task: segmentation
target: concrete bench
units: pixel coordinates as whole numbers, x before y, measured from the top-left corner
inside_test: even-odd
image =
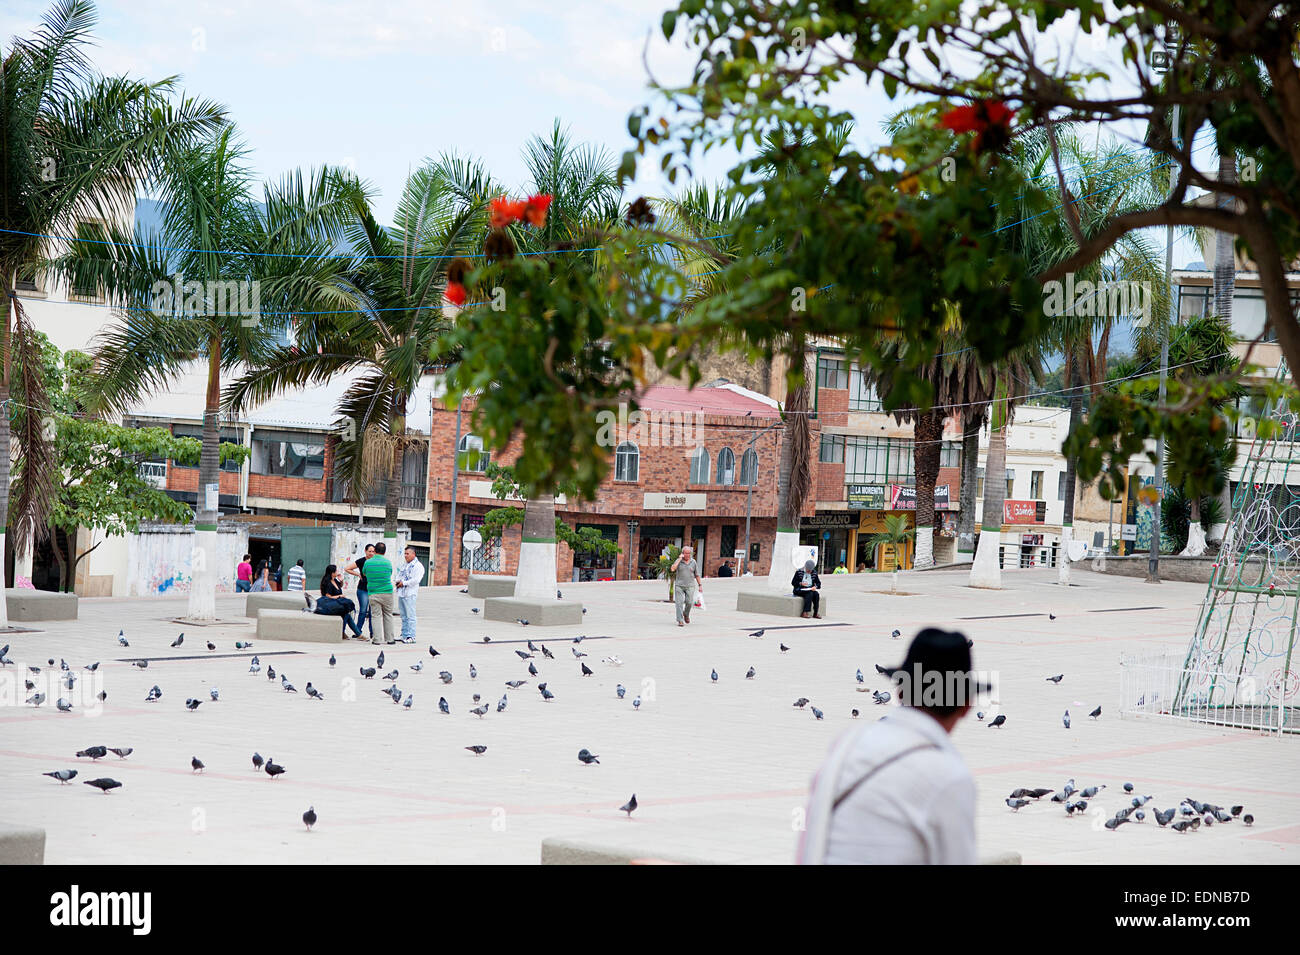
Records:
[[[468,585],[469,597],[479,599],[494,597],[513,597],[517,577],[502,575],[471,575]]]
[[[74,620],[78,618],[78,599],[77,594],[15,588],[6,588],[5,595],[9,620],[20,622],[61,620]]]
[[[575,838],[548,838],[541,841],[541,865],[625,865],[645,863],[663,863],[683,865],[752,864],[757,860],[740,855],[733,861],[702,859],[664,851],[650,840],[638,845],[635,838],[609,835],[601,837]],[[1005,850],[979,850],[977,860],[979,865],[1021,865],[1023,860],[1018,852]],[[793,863],[794,859],[774,857],[764,860],[773,864]]]
[[[300,611],[288,610],[263,609],[257,613],[257,638],[267,640],[282,640],[304,642],[343,642],[343,619],[337,616],[304,613]]]
[[[16,825],[0,822],[0,865],[39,865],[44,864],[45,830],[40,828]]]
[[[286,592],[273,592],[251,593],[246,595],[245,611],[244,616],[256,618],[260,610],[302,610],[306,605],[303,591]]]
[[[800,618],[803,607],[802,599],[793,595],[770,591],[742,591],[737,596],[736,609],[741,612],[760,613],[779,616]],[[828,598],[825,592],[821,590],[819,612],[823,618],[828,615]]]
[[[575,601],[537,601],[511,597],[495,597],[484,600],[484,619],[509,622],[525,618],[532,626],[577,626],[583,623],[582,603]]]

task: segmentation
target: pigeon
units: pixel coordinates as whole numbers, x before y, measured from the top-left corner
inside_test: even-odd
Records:
[[[1097,786],[1090,786],[1082,790],[1080,794],[1083,798],[1088,799],[1095,797],[1100,790],[1106,788],[1104,784]]]
[[[506,681],[505,685],[512,689],[516,689],[526,684],[529,681],[517,680],[510,681]]]
[[[219,701],[219,688],[215,687],[210,687],[210,700],[214,702]]]
[[[756,638],[761,638],[765,633],[765,627],[757,630],[750,633],[749,636]]]
[[[1066,710],[1063,716],[1062,720],[1064,728],[1069,729],[1071,725],[1070,716],[1068,710]]]
[[[1132,799],[1131,804],[1132,808],[1136,809],[1145,806],[1145,804],[1152,800],[1153,796],[1148,795],[1137,796]]]
[[[1035,799],[1039,799],[1054,791],[1047,788],[1036,788],[1028,791],[1029,796]]]
[[[1032,792],[1031,790],[1023,788],[1014,789],[1008,798],[1012,799],[1028,798]]]
[[[196,773],[205,769],[205,764],[196,757],[192,757],[191,761],[192,771]]]
[[[45,694],[38,692],[26,700],[27,703],[38,707],[43,704],[46,698]]]
[[[429,652],[431,658],[436,658],[440,653],[431,644],[428,648]]]
[[[892,639],[898,639],[901,637],[901,633],[899,629],[894,629],[891,634]]]
[[[107,697],[106,691],[101,690],[97,697],[101,702],[106,701],[106,695]]]
[[[1013,810],[1017,811],[1024,806],[1029,804],[1030,800],[1022,798],[1009,798],[1004,801]]]
[[[459,591],[459,593],[464,594],[468,594],[469,592],[468,588],[464,588]]]
[[[402,700],[402,692],[395,683],[393,685],[383,691],[387,695],[392,699],[395,704],[399,704]]]
[[[548,702],[554,698],[554,694],[546,688],[546,684],[540,684],[539,687],[543,700]]]
[[[476,692],[473,696],[473,701],[476,705],[481,702],[481,695]]]
[[[120,630],[118,639],[119,645],[123,647],[129,647],[129,643],[124,636],[124,632]]]
[[[439,676],[444,684],[450,684],[453,680],[453,675],[449,671],[440,671]]]
[[[711,680],[714,684],[718,681],[719,677],[715,668],[711,673]]]
[[[76,679],[74,674],[68,672],[66,679],[61,684],[71,691],[75,685]]]
[[[308,831],[310,831],[318,818],[313,806],[302,814],[302,819]]]
[[[1226,823],[1231,822],[1234,818],[1231,813],[1223,809],[1217,809],[1214,814],[1216,820],[1220,823]]]
[[[122,787],[122,782],[106,777],[85,781],[84,784],[92,786],[99,789],[106,795],[113,789]]]
[[[398,669],[395,668],[380,679],[387,681],[394,681],[399,678],[400,674]]]
[[[290,683],[286,680],[282,680],[282,686],[285,692],[292,692],[296,693],[297,689]]]
[[[556,600],[562,599],[562,593],[558,588],[556,593],[557,595]]]
[[[1243,823],[1247,826],[1253,825],[1254,819],[1253,815],[1249,814],[1246,814],[1241,817]]]
[[[308,682],[305,687],[305,691],[308,697],[314,699],[322,701],[324,700],[323,695],[313,686],[311,682]]]
[[[616,692],[617,698],[621,700],[625,697],[626,689],[621,683],[616,686]]]
[[[133,665],[141,669],[144,669],[148,667],[148,659],[138,659],[140,660],[133,661]]]
[[[1123,789],[1125,793],[1132,793],[1134,790],[1134,784],[1130,782],[1123,783]]]
[[[192,712],[196,710],[200,706],[202,701],[192,698],[190,698],[185,701],[186,708]]]
[[[285,772],[285,768],[281,765],[275,764],[269,756],[264,765],[264,771],[273,779]]]
[[[875,691],[874,690],[873,695],[874,702],[878,705],[884,705],[889,703],[891,699],[891,695],[889,692]]]
[[[1094,719],[1098,718],[1101,714],[1102,708],[1100,705],[1088,715]]]
[[[525,660],[534,658],[533,654],[520,650],[514,651],[521,660]]]
[[[113,753],[121,759],[125,759],[133,752],[133,748],[129,747],[123,748],[109,748],[108,751]]]
[[[372,668],[359,668],[360,675],[369,680],[374,678],[377,672],[375,668],[371,667]]]
[[[252,642],[244,642],[236,641],[234,645],[236,649],[240,649],[240,650],[252,648]]]
[[[264,764],[264,759],[259,753],[255,752],[251,757],[255,772],[260,770]]]
[[[72,708],[72,704],[64,698],[60,697],[56,702],[56,708],[61,712],[71,712]]]
[[[376,666],[378,668],[383,668],[385,659],[385,654],[381,650],[377,657]]]
[[[1176,813],[1177,809],[1172,807],[1166,810],[1156,810],[1155,814],[1155,818],[1160,827],[1165,827],[1172,821]]]
[[[469,675],[471,680],[475,680],[477,677],[477,671],[474,665],[472,663],[469,667]]]
[[[248,672],[253,673],[260,673],[261,667],[256,663],[251,663]]]
[[[756,670],[752,665],[748,670],[744,678],[751,681],[756,675]]]
[[[173,649],[181,646],[183,642],[184,636],[182,632],[170,645]]]
[[[1079,804],[1077,803],[1065,802],[1065,810],[1069,816],[1073,816],[1076,811],[1078,811]]]
[[[267,676],[268,680],[274,680],[276,675],[273,665],[268,665],[267,672]]]
[[[25,689],[28,691],[32,691],[36,689],[36,684],[30,680],[25,680]]]
[[[439,702],[439,710],[444,714],[449,714],[450,712],[449,705],[444,697],[440,697]]]
[[[83,668],[91,672],[95,672],[99,668],[100,664],[98,661],[94,663],[86,666]],[[0,652],[0,657],[4,657],[4,654]]]
[[[640,696],[634,697],[633,704],[634,710],[638,710],[641,704],[641,700]]]
[[[575,659],[582,659],[588,655],[584,652],[580,651],[575,648],[571,647],[571,651],[573,654]]]
[[[528,666],[528,671],[530,675],[535,677],[539,675],[539,672],[531,661]]]
[[[1121,825],[1131,821],[1125,816],[1118,816],[1119,815],[1109,820],[1104,824],[1106,829],[1114,831],[1116,829]]]
[[[484,717],[490,708],[486,705],[481,705],[470,710],[470,713],[477,715],[480,719]]]
[[[583,676],[590,676],[594,673],[585,663],[581,663],[581,671]]]
[[[791,649],[783,643],[779,644],[779,648],[782,653],[789,651]]]
[[[979,711],[976,715],[978,721],[983,721],[985,717],[985,713],[983,711]]]
[[[335,666],[337,661],[335,656],[332,652],[328,662],[328,663],[331,668]]]
[[[217,649],[216,645],[212,641],[208,640],[206,644],[208,650],[213,651]]]
[[[579,761],[586,765],[589,765],[594,763],[599,764],[599,759],[597,755],[590,753],[590,751],[584,748],[579,751],[578,756]]]
[[[856,719],[860,716],[858,709],[855,708],[851,710],[851,717]]]
[[[507,697],[504,693],[503,696],[498,702],[497,707],[497,712],[500,713],[504,711],[507,707],[508,703]]]
[[[1192,827],[1192,820],[1181,820],[1172,824],[1171,828],[1180,833],[1185,832]]]
[[[554,656],[544,644],[540,648],[541,652],[545,658],[554,660]]]
[[[471,608],[471,613],[478,614],[479,612],[479,608],[475,607],[476,608]],[[485,637],[485,642],[487,642],[486,638]]]
[[[1005,714],[1000,714],[988,723],[989,728],[1000,727],[1005,724],[1006,720]]]
[[[1201,818],[1202,822],[1206,825],[1207,828],[1213,825],[1215,821],[1215,817],[1212,813],[1206,812]]]
[[[1236,817],[1240,816],[1244,808],[1242,805],[1236,805],[1231,807],[1231,812],[1232,816]]]
[[[824,713],[819,709],[815,706],[811,706],[811,710],[816,720],[821,721],[824,717]]]
[[[481,756],[482,754],[486,752],[487,747],[484,745],[472,745],[464,747],[467,750]]]
[[[529,622],[527,619],[519,618],[518,617],[517,621],[520,625],[525,626],[529,626]]]
[[[804,708],[810,701],[807,697],[800,697],[792,704],[796,708]]]
[[[405,709],[410,710],[413,705],[413,694],[408,693],[405,699],[402,704]]]
[[[618,811],[623,811],[627,814],[627,818],[630,819],[632,812],[636,810],[638,807],[637,799],[635,794],[633,794],[627,803],[620,807]]]
[[[856,682],[860,684],[864,683],[865,679],[863,674],[860,668],[856,672]]]
[[[874,664],[877,673],[881,675],[890,675],[890,670],[878,664]]]
[[[1059,684],[1062,680],[1064,675],[1059,673],[1058,675],[1046,678],[1046,682],[1051,682],[1055,684]]]
[[[1050,620],[1054,620],[1056,619],[1056,615],[1052,613],[1049,612],[1049,618]]]
[[[70,670],[70,668],[65,659],[60,658],[60,670],[66,672]]]

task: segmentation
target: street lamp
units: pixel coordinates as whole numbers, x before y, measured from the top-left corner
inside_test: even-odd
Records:
[[[639,522],[635,520],[626,521],[629,532],[628,543],[628,580],[636,579],[633,575],[636,564],[636,552],[634,542],[634,538],[636,531],[639,526]]]

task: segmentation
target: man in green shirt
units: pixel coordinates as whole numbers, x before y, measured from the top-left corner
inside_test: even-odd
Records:
[[[375,555],[366,559],[362,569],[369,597],[372,616],[377,612],[382,624],[383,644],[395,644],[395,640],[393,566],[391,562],[386,556],[386,544],[381,541],[375,545]],[[380,641],[372,636],[372,643],[379,645]]]

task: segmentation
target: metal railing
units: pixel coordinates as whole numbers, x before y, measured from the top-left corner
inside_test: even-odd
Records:
[[[426,510],[428,506],[427,484],[418,483],[402,483],[399,490],[399,507],[403,509]],[[368,507],[382,507],[386,505],[388,481],[380,481],[373,485],[366,496],[364,502]],[[331,503],[353,503],[348,484],[345,480],[336,478],[332,483]]]

